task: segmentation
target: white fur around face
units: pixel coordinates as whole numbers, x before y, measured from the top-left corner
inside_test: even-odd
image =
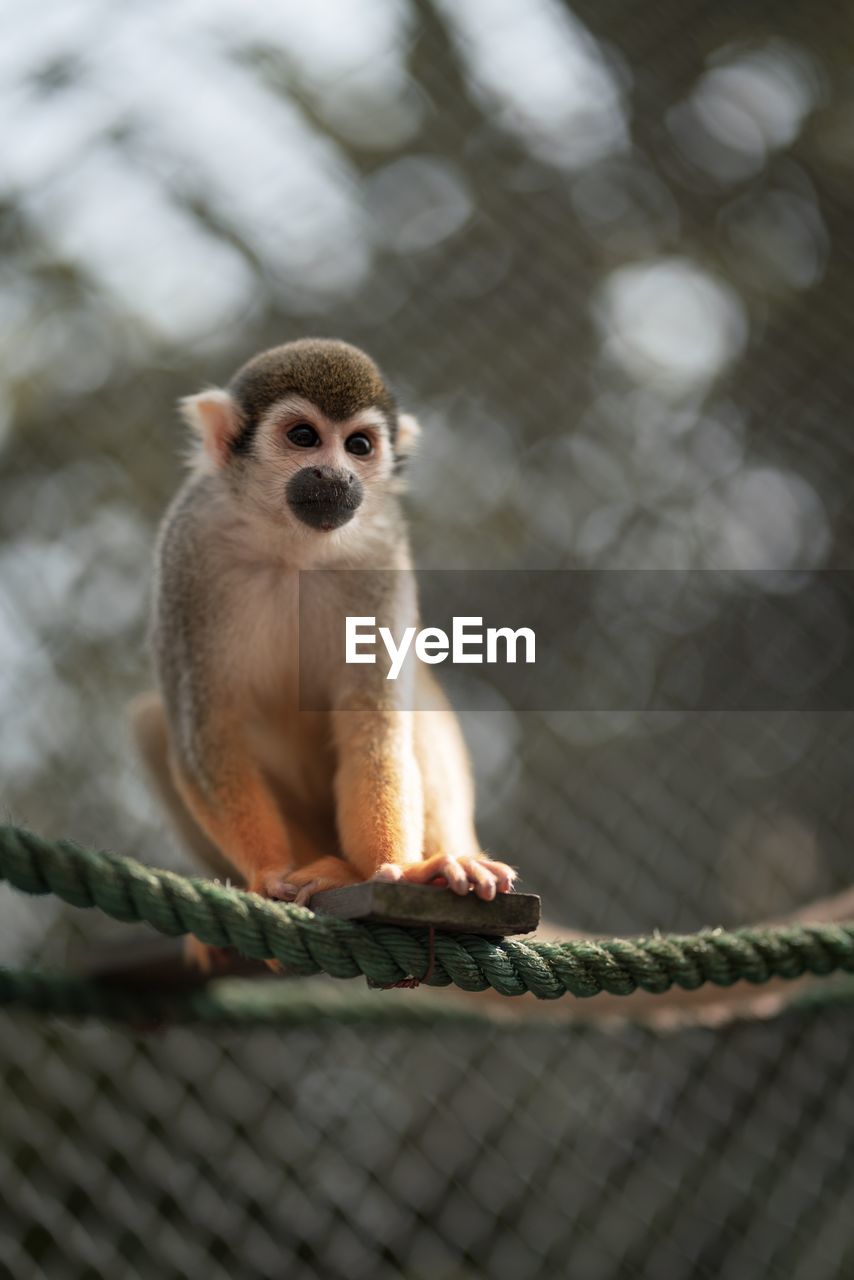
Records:
[[[242,459],[235,480],[245,510],[254,512],[288,531],[293,547],[301,547],[308,559],[326,560],[330,552],[338,553],[346,546],[355,549],[368,538],[375,522],[387,519],[389,495],[398,491],[395,482],[395,458],[386,420],[380,409],[366,409],[341,422],[329,419],[310,400],[291,394],[271,406],[259,421],[250,452]],[[326,467],[355,476],[362,487],[363,501],[351,520],[336,531],[320,532],[302,523],[287,504],[286,494],[289,483],[303,468]],[[287,437],[292,427],[308,424],[317,432],[318,444],[300,448]],[[374,448],[365,458],[348,452],[345,441],[355,433],[367,434]]]

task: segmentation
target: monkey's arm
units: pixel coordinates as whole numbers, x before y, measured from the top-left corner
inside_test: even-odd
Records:
[[[378,659],[377,664],[338,669],[333,723],[338,766],[336,777],[336,811],[342,852],[363,878],[420,883],[444,882],[459,895],[473,891],[486,901],[513,888],[515,873],[508,865],[488,858],[481,852],[474,825],[474,793],[466,748],[455,716],[437,681],[425,666],[404,667],[395,681],[387,679],[388,667]],[[399,634],[418,617],[413,578],[409,571],[396,575],[377,574],[369,611],[384,619],[393,634]]]
[[[387,684],[375,688],[365,711],[339,710],[334,717],[337,754],[336,801],[340,840],[344,854],[363,877],[424,883],[444,880],[456,893],[465,894],[472,889],[485,900],[513,888],[515,873],[509,866],[482,855],[474,826],[474,795],[466,749],[458,723],[439,686],[431,678],[418,693],[418,711],[400,707],[409,695],[401,691],[391,692]]]
[[[447,853],[457,856],[478,855],[482,851],[475,828],[475,796],[468,753],[458,720],[443,690],[430,670],[421,666],[416,673],[418,710],[414,714],[415,749],[421,773],[424,796],[424,857]]]
[[[335,781],[336,813],[342,852],[363,879],[369,878],[385,863],[413,863],[421,858],[423,843],[423,805],[421,780],[415,756],[413,734],[413,713],[387,705],[356,709],[337,710],[333,714],[333,730],[338,763]]]

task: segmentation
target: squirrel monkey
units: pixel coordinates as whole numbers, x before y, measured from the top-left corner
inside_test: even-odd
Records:
[[[341,666],[327,674],[323,637],[298,636],[298,572],[313,568],[410,570],[410,550],[400,502],[401,465],[418,432],[416,421],[398,410],[375,362],[354,346],[333,340],[301,340],[270,349],[244,364],[227,386],[183,399],[183,414],[196,436],[190,475],[164,518],[157,549],[153,637],[159,692],[138,698],[132,712],[137,743],[179,834],[209,869],[269,898],[306,904],[317,891],[374,878],[422,883],[443,879],[454,892],[490,899],[513,888],[514,870],[482,854],[475,831],[473,789],[466,749],[455,717],[427,667],[418,663],[418,705],[432,710],[405,710],[381,667],[358,667],[358,696]],[[418,623],[411,573],[364,575],[365,590],[387,598],[352,600],[351,614],[384,613],[401,626]],[[299,708],[299,689],[306,676],[324,695],[325,712]]]
[[[459,726],[428,666],[416,666],[418,711],[403,708],[404,685],[386,680],[382,666],[358,667],[358,677],[332,662],[323,634],[299,635],[298,576],[300,569],[411,569],[407,532],[399,501],[402,463],[418,434],[416,421],[398,411],[377,367],[367,355],[342,341],[302,340],[268,350],[241,367],[227,388],[202,392],[181,402],[196,439],[190,475],[164,519],[157,550],[153,639],[160,692],[137,698],[131,713],[138,744],[162,800],[185,843],[210,871],[268,897],[305,904],[316,891],[374,878],[424,883],[442,878],[452,890],[488,899],[513,888],[514,870],[482,854],[475,831],[472,775]],[[802,987],[780,982],[763,987],[633,996],[630,1005],[604,994],[584,1004],[587,1014],[693,1021],[714,1020],[781,1007]],[[362,598],[333,602],[352,614],[383,614],[400,627],[418,623],[410,572],[360,575]],[[802,909],[796,920],[848,919],[852,909],[851,892]],[[328,711],[301,709],[300,685],[306,674]],[[195,957],[208,968],[217,949],[195,944]],[[583,936],[549,926],[559,937]]]

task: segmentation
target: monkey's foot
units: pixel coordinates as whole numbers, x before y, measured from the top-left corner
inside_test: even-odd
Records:
[[[184,941],[184,956],[187,963],[199,969],[203,973],[212,977],[221,974],[226,974],[233,970],[235,952],[232,948],[220,947],[203,943],[193,935],[188,935]]]
[[[270,899],[304,905],[308,904],[313,894],[319,891],[359,883],[360,878],[352,867],[341,858],[331,856],[321,858],[302,867],[282,870],[268,870],[258,875],[252,882],[252,891]]]
[[[391,882],[404,881],[411,883],[443,883],[461,896],[473,889],[476,895],[485,900],[493,900],[497,893],[512,892],[517,872],[506,864],[488,858],[484,855],[454,857],[438,853],[420,862],[406,864],[386,863],[379,868],[371,879]]]

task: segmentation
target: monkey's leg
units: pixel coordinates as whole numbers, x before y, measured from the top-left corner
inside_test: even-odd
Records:
[[[176,789],[198,825],[231,864],[243,875],[248,890],[269,898],[290,901],[295,896],[290,880],[301,857],[291,842],[291,834],[271,788],[244,739],[240,718],[229,708],[223,708],[197,727],[191,743],[173,744],[171,767]],[[269,966],[278,971],[279,965],[272,960]]]
[[[130,708],[131,721],[137,745],[159,797],[183,842],[195,857],[219,878],[230,879],[242,888],[246,882],[245,878],[206,834],[186,803],[176,783],[170,763],[171,752],[168,726],[162,700],[156,693],[148,693],[136,698]],[[304,848],[295,851],[295,860],[306,864],[300,867],[300,885],[289,884],[288,878],[292,868],[291,863],[267,871],[265,883],[252,885],[255,890],[278,899],[305,902],[312,893],[324,889],[357,882],[362,878],[352,868],[338,857],[316,857]],[[230,966],[230,952],[226,949],[211,947],[190,936],[185,948],[189,958],[207,972]]]
[[[244,883],[243,878],[199,826],[184,802],[175,784],[170,764],[171,751],[168,726],[162,699],[158,694],[152,692],[140,695],[132,701],[128,709],[136,745],[157,796],[187,850],[217,878],[231,879],[241,888]]]
[[[219,753],[203,779],[179,757],[173,757],[172,767],[175,786],[192,816],[207,836],[244,878],[249,891],[273,898],[279,897],[279,884],[292,869],[294,861],[285,824],[273,798],[260,773],[249,758],[236,750],[233,744]]]
[[[136,745],[154,789],[181,841],[194,858],[218,879],[230,880],[239,887],[244,887],[245,880],[202,830],[185,804],[175,784],[170,764],[171,751],[168,726],[162,700],[158,694],[152,692],[140,695],[130,703],[129,714]],[[186,957],[207,973],[230,967],[231,953],[229,949],[210,946],[189,935],[184,947]]]
[[[413,712],[415,750],[422,783],[424,810],[424,831],[422,860],[404,866],[395,860],[379,868],[374,878],[424,883],[442,879],[456,892],[464,894],[473,888],[478,896],[490,901],[497,893],[513,890],[516,873],[508,864],[487,857],[481,850],[474,824],[474,793],[467,751],[458,722],[437,683],[426,672],[419,698],[420,705],[432,705],[434,709]]]

